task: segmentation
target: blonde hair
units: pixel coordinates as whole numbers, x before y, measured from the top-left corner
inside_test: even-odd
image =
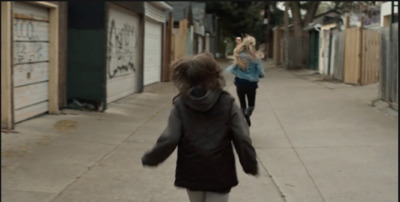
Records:
[[[238,45],[234,50],[234,63],[238,65],[240,69],[244,69],[247,68],[248,64],[247,59],[245,58],[240,58],[239,54],[242,52],[245,52],[247,56],[247,58],[252,59],[250,60],[255,61],[264,57],[264,55],[262,52],[255,49],[256,41],[254,37],[249,35],[245,35],[247,36],[243,39],[242,43],[238,44]]]
[[[191,87],[197,86],[201,86],[208,90],[212,90],[221,89],[225,86],[225,81],[222,75],[223,70],[218,63],[214,58],[212,54],[206,52],[196,55],[188,56],[179,58],[171,64],[171,68],[172,72],[171,78],[178,89],[182,95],[187,95]]]

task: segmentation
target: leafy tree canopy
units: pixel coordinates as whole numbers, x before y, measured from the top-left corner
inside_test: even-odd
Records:
[[[265,33],[265,27],[263,24],[264,17],[262,14],[263,6],[264,2],[256,1],[207,1],[206,4],[206,13],[214,13],[218,18],[220,29],[222,31],[222,35],[233,39],[236,36],[242,36],[245,34],[249,34],[259,38],[258,36],[263,36]],[[260,37],[261,40],[265,37]]]
[[[360,8],[367,7],[373,5],[374,5],[378,2],[374,1],[330,1],[333,5],[334,3],[334,9],[337,9],[342,11],[343,12],[357,11],[361,11]]]
[[[376,5],[379,2],[375,1],[320,1],[319,4],[318,8],[315,14],[317,15],[323,13],[324,13],[330,10],[335,10],[339,11],[343,13],[348,12],[365,12],[364,10],[370,6]],[[309,9],[313,1],[295,1],[299,6],[299,7],[302,11],[301,13],[303,18],[305,16]]]

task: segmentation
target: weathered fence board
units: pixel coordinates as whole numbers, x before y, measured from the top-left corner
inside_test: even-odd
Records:
[[[281,62],[282,52],[281,54],[282,45],[282,41],[281,43],[283,32],[279,27],[275,27],[274,29],[273,36],[273,59],[275,63],[275,64],[279,65]]]
[[[379,82],[378,72],[379,74],[379,68],[380,46],[380,37],[378,32],[373,30],[363,30],[362,42],[363,46],[361,54],[362,54],[362,60],[361,77],[360,84],[363,85]]]
[[[391,99],[392,97],[391,101],[393,104],[393,106],[397,111],[398,107],[398,65],[399,67],[398,60],[398,54],[399,56],[398,47],[398,25],[396,22],[393,27],[393,42],[391,43],[392,45],[393,50],[392,67],[392,74],[391,72],[392,78],[392,82],[391,84],[392,86]]]
[[[360,27],[356,27],[350,28],[346,29],[345,40],[344,79],[343,79],[345,83],[365,85],[368,84],[375,83],[379,81],[379,72],[380,44],[380,37],[378,32],[374,30],[367,30]]]
[[[387,64],[389,49],[389,30],[385,28],[384,27],[381,31],[381,41],[380,48],[381,46],[380,58],[379,85],[379,98],[385,101],[389,100],[388,96],[389,96],[387,92],[386,93],[387,83],[387,68],[388,64]]]
[[[295,69],[302,68],[303,63],[302,59],[303,60],[304,53],[308,53],[308,49],[304,49],[308,46],[308,41],[303,38],[303,39],[293,37],[289,37],[288,44],[288,56],[287,61],[288,59],[288,69]]]
[[[329,59],[329,52],[330,48],[329,44],[330,38],[330,30],[328,29],[322,29],[320,33],[320,41],[319,60],[319,73],[323,74],[324,75],[328,75]]]
[[[179,21],[179,27],[177,31],[177,32],[172,34],[172,41],[171,39],[172,47],[171,45],[172,53],[172,61],[176,60],[178,58],[186,55],[187,43],[187,23],[188,23],[186,19]]]
[[[394,23],[392,29],[393,27],[392,34],[392,41],[390,41],[390,33],[389,27],[386,27],[381,30],[381,38],[380,36],[381,41],[380,64],[380,68],[379,97],[384,101],[390,103],[392,107],[398,110],[398,23]],[[390,57],[390,49],[392,49],[392,57]]]
[[[281,37],[280,42],[280,58],[279,56],[280,62],[278,63],[283,65],[281,66],[285,66],[286,65],[285,61],[286,61],[287,54],[286,56],[286,51],[285,51],[287,47],[286,46],[286,42],[284,37]]]
[[[333,77],[338,80],[343,81],[344,58],[345,35],[345,31],[333,30],[333,39],[332,43],[334,46],[332,51],[333,53],[331,63],[332,61],[333,73]]]
[[[344,79],[343,79],[345,83],[356,84],[360,83],[359,82],[360,76],[360,71],[361,55],[360,46],[361,28],[359,27],[355,27],[353,28],[349,28],[346,30],[345,39],[345,49],[344,70]]]
[[[193,26],[190,26],[190,28],[186,29],[186,53],[184,54],[188,55],[192,55],[193,54],[194,38],[194,30]]]

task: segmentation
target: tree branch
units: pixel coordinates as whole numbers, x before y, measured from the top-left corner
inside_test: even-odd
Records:
[[[294,29],[295,36],[301,37],[303,35],[303,31],[302,30],[303,25],[301,17],[300,9],[300,5],[299,1],[294,1],[296,2],[289,2],[289,5],[291,10]]]
[[[320,1],[312,1],[309,6],[308,11],[307,9],[307,13],[303,22],[304,24],[305,25],[306,25],[311,22],[314,17],[320,3]]]

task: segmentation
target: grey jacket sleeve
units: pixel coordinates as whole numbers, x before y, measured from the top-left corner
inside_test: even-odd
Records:
[[[254,175],[258,174],[258,163],[256,157],[256,153],[251,141],[249,129],[248,125],[244,117],[242,112],[234,102],[232,106],[231,117],[231,128],[234,146],[239,158],[239,160],[245,173]]]
[[[146,152],[142,158],[142,164],[149,166],[156,166],[162,162],[170,156],[178,145],[180,138],[182,134],[181,127],[181,122],[178,116],[176,107],[174,106],[170,113],[167,126],[161,134],[153,148],[150,151]]]

